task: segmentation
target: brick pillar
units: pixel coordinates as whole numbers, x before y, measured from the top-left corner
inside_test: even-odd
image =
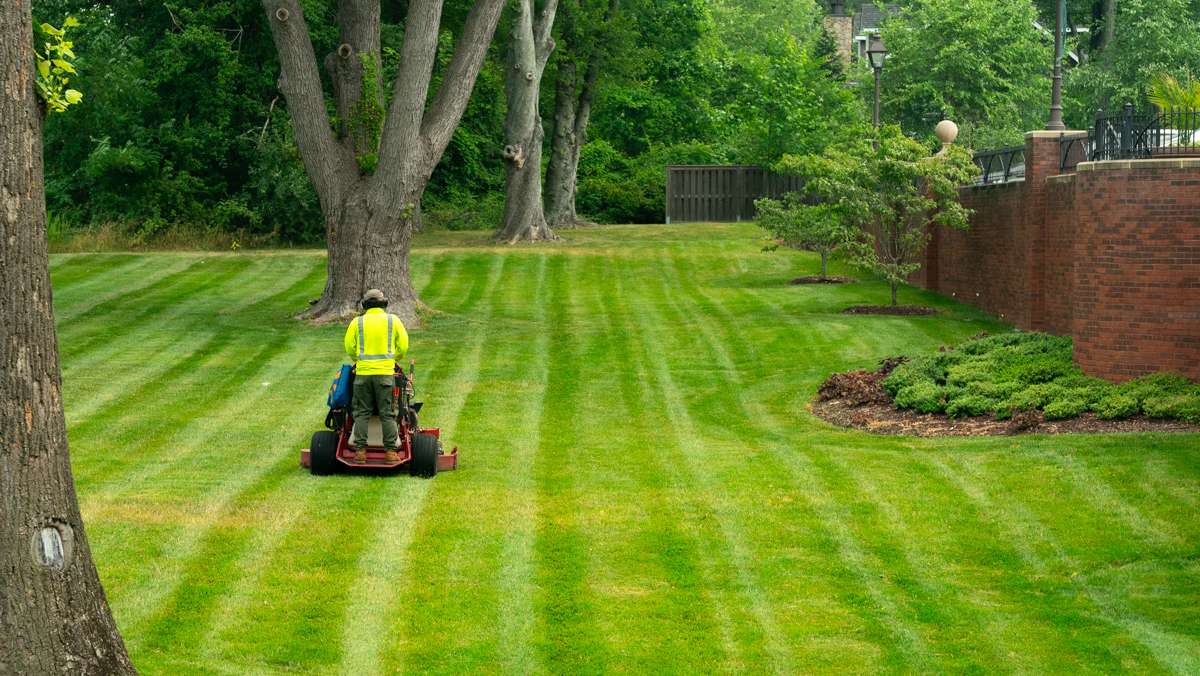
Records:
[[[1046,316],[1044,290],[1046,255],[1046,237],[1047,211],[1055,206],[1048,203],[1047,178],[1061,174],[1060,146],[1062,134],[1071,132],[1047,131],[1033,131],[1026,134],[1024,198],[1024,215],[1019,221],[1018,241],[1023,242],[1022,250],[1014,253],[1014,265],[1020,266],[1019,275],[1028,294],[1024,307],[1027,316],[1016,318],[1015,323],[1037,330],[1045,330],[1050,326]]]

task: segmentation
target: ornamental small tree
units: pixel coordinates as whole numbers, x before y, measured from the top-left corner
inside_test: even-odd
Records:
[[[891,287],[891,305],[897,305],[898,287],[920,267],[919,259],[928,241],[929,222],[942,226],[966,229],[970,212],[958,202],[958,189],[973,178],[974,166],[970,153],[960,146],[950,146],[932,157],[925,145],[903,135],[897,126],[882,127],[877,143],[858,141],[846,146],[831,148],[818,157],[785,158],[780,168],[791,167],[808,178],[810,194],[825,201],[835,213],[855,230],[844,248],[856,264],[883,277]]]
[[[828,257],[849,241],[854,231],[836,204],[821,202],[807,198],[805,193],[794,192],[784,195],[782,200],[763,198],[755,201],[758,225],[769,232],[777,241],[790,248],[813,251],[821,257],[820,277],[826,280]]]

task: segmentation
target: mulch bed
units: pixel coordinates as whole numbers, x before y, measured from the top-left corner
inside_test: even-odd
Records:
[[[989,416],[954,418],[941,414],[925,414],[907,410],[896,410],[882,385],[883,381],[904,358],[898,357],[883,361],[877,371],[856,371],[834,374],[821,385],[817,398],[808,408],[818,417],[837,426],[858,429],[876,434],[928,437],[959,436],[989,436],[1025,434],[1164,432],[1200,433],[1200,426],[1173,420],[1153,419],[1141,416],[1120,420],[1102,420],[1090,412],[1073,419],[1048,421],[1041,411],[1020,412],[1010,420],[997,420]]]
[[[790,285],[838,284],[857,283],[857,279],[841,276],[829,276],[825,277],[819,276],[801,276],[788,281]]]
[[[886,306],[852,306],[842,311],[842,314],[861,315],[884,315],[907,316],[927,316],[939,314],[939,311],[933,308],[921,306],[908,306],[902,305],[892,306],[888,305]]]

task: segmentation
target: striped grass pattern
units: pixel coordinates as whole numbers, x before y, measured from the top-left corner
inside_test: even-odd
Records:
[[[937,317],[850,317],[837,313],[850,304],[880,302],[887,289],[875,281],[837,287],[789,287],[786,279],[816,271],[816,257],[792,252],[764,254],[750,225],[688,225],[575,230],[559,245],[497,249],[470,233],[422,235],[414,259],[414,278],[434,312],[412,339],[426,419],[462,449],[462,470],[435,478],[312,477],[297,467],[297,453],[323,419],[324,392],[340,358],[341,327],[312,327],[290,319],[324,284],[324,258],[308,252],[59,255],[52,263],[72,455],[78,489],[105,586],[136,663],[144,673],[689,672],[1096,671],[1200,672],[1200,437],[1163,435],[922,440],[878,437],[830,428],[804,408],[824,375],[1005,328],[970,308],[909,288],[904,301],[939,306]]]

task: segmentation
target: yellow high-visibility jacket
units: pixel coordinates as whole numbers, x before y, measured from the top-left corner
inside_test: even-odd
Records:
[[[371,308],[351,322],[347,328],[344,339],[345,352],[356,365],[356,374],[361,375],[393,375],[396,361],[405,357],[409,344],[409,339],[405,328],[398,317],[385,312],[383,308]]]

